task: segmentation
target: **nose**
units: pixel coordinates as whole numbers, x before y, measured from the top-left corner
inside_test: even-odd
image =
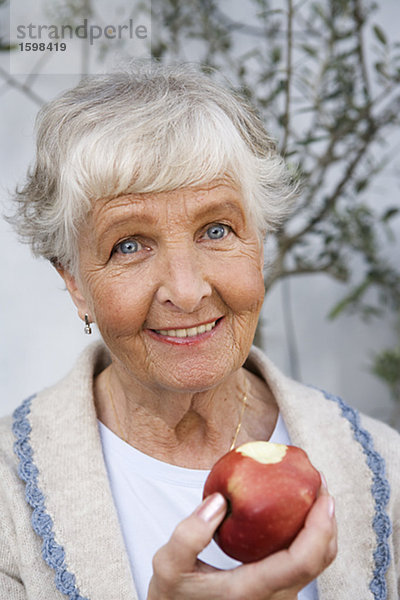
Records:
[[[161,271],[160,284],[157,290],[156,296],[158,301],[163,304],[169,304],[178,310],[187,313],[195,312],[201,305],[204,299],[212,294],[212,288],[207,278],[206,268],[194,248],[185,248],[180,245],[166,251],[160,265]]]

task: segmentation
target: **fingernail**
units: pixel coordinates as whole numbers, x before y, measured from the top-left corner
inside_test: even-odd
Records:
[[[322,485],[323,485],[326,490],[327,488],[327,484],[326,479],[323,473],[321,471],[320,474]]]
[[[206,498],[197,510],[197,514],[203,521],[208,522],[215,518],[219,512],[221,512],[222,508],[225,508],[225,500],[223,496],[219,493],[215,493]]]
[[[333,497],[331,496],[329,496],[328,506],[328,510],[329,518],[332,518],[335,512],[335,502]]]

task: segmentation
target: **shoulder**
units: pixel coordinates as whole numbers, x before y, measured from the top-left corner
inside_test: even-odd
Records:
[[[265,380],[271,389],[284,416],[288,416],[290,421],[292,413],[296,416],[297,421],[305,427],[307,422],[311,424],[328,425],[333,428],[342,426],[351,430],[362,446],[372,442],[366,439],[370,434],[377,443],[384,454],[390,454],[390,447],[397,446],[400,442],[400,434],[383,422],[368,416],[360,412],[344,399],[325,390],[298,382],[285,375],[260,349],[253,347],[246,362],[246,366]]]
[[[340,461],[346,472],[352,471],[355,476],[360,464],[364,464],[370,473],[386,474],[387,478],[400,484],[400,434],[385,423],[361,413],[339,397],[325,391],[297,382],[286,376],[257,348],[253,348],[249,356],[248,365],[266,380],[272,391],[278,404],[293,443],[309,450],[317,462],[331,463],[333,454],[336,461]]]
[[[62,434],[66,436],[69,429],[68,423],[79,418],[86,412],[94,410],[89,401],[94,374],[102,370],[109,360],[107,350],[102,342],[95,342],[87,347],[78,358],[74,366],[66,376],[54,385],[24,400],[11,416],[0,418],[0,491],[7,495],[7,489],[12,489],[11,479],[19,485],[22,483],[18,472],[21,468],[21,463],[27,461],[31,456],[35,448],[45,446],[51,447],[52,439],[55,445]],[[92,418],[93,424],[96,419]]]
[[[360,413],[360,422],[373,436],[378,442],[385,454],[389,451],[399,446],[400,442],[400,433],[389,425],[379,420],[362,413]],[[400,453],[399,455],[399,461],[400,459]]]
[[[7,448],[9,448],[10,442],[13,438],[12,431],[12,416],[11,415],[4,417],[0,418],[0,452],[4,451]]]
[[[250,353],[245,366],[265,380],[275,399],[290,435],[293,444],[301,446],[321,446],[321,442],[332,442],[338,437],[348,433],[349,427],[348,419],[343,417],[352,416],[350,409],[348,414],[343,414],[344,402],[342,406],[340,400],[314,387],[305,385],[285,375],[260,349],[253,347]],[[324,437],[320,435],[324,430],[328,434]]]
[[[4,483],[5,472],[16,465],[16,463],[13,449],[14,441],[14,437],[12,431],[12,416],[0,418],[0,472],[1,474],[0,481]]]
[[[27,417],[33,397],[30,397],[21,404],[14,412],[12,416],[8,416],[0,419],[0,495],[2,498],[2,505],[17,503],[17,497],[20,495],[24,496],[24,484],[21,475],[21,463],[31,461],[32,457],[32,449],[30,448],[29,439],[31,429]]]
[[[0,418],[0,532],[0,536],[4,544],[8,543],[12,546],[15,542],[15,522],[20,519],[29,522],[29,512],[25,500],[25,485],[20,476],[19,462],[16,445],[18,443],[13,430],[13,417]]]

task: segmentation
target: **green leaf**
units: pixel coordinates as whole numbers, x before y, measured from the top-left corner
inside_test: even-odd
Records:
[[[384,213],[382,217],[381,216],[381,221],[386,223],[387,222],[392,218],[400,213],[400,209],[396,207],[391,207],[393,208],[388,208]]]
[[[373,31],[376,37],[380,43],[386,46],[387,44],[387,39],[385,34],[381,28],[377,25],[375,24],[373,27]]]
[[[350,292],[347,296],[337,303],[329,313],[328,318],[332,320],[334,319],[341,313],[352,305],[359,301],[369,287],[370,287],[371,281],[367,279]]]
[[[281,48],[277,46],[278,47],[274,47],[271,54],[271,59],[273,64],[274,64],[278,63],[281,59]]]
[[[15,50],[19,47],[18,46],[17,44],[6,44],[0,43],[0,52],[8,52],[14,50]]]
[[[376,355],[372,369],[373,373],[390,385],[394,385],[400,383],[400,347],[397,348],[384,350],[380,354]]]
[[[300,146],[306,146],[313,143],[323,141],[327,139],[327,135],[322,135],[318,136],[311,136],[307,138],[302,140],[298,140],[296,143]]]
[[[380,61],[376,62],[375,62],[374,66],[376,71],[380,74],[384,76],[387,76],[386,67],[384,62]]]
[[[313,57],[317,57],[318,55],[317,49],[309,45],[304,44],[300,46],[307,54]]]
[[[366,178],[359,180],[355,183],[355,190],[358,194],[359,193],[364,190],[367,186],[369,182],[370,181]]]

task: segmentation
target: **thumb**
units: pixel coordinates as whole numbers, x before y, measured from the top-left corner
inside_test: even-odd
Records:
[[[192,572],[196,563],[198,554],[210,543],[216,529],[223,519],[227,506],[224,497],[218,493],[214,493],[206,498],[189,517],[180,522],[175,529],[168,543],[159,550],[156,554],[153,561],[154,573],[160,568],[164,572],[168,572],[169,578],[173,579],[183,573]]]

